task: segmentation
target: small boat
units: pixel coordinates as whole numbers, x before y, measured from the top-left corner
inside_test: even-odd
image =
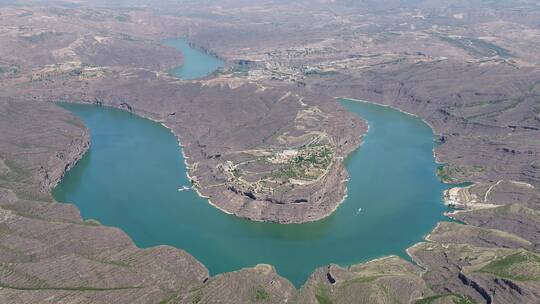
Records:
[[[360,208],[358,209],[356,214],[358,215],[362,210],[362,208]]]
[[[181,188],[178,188],[179,193],[180,192],[188,190],[190,190],[190,187],[186,186],[182,186]]]

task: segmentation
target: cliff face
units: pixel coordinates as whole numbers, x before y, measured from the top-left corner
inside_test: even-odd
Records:
[[[2,249],[0,253],[0,303],[35,303],[46,299],[55,302],[68,298],[68,302],[91,301],[105,303],[109,302],[144,303],[157,302],[173,292],[186,291],[201,284],[208,279],[208,272],[205,267],[184,251],[165,246],[148,249],[137,249],[126,234],[115,228],[105,227],[94,221],[85,221],[80,218],[77,208],[72,205],[52,202],[49,192],[51,188],[88,148],[88,131],[77,118],[53,104],[0,100],[1,118],[0,150],[2,169],[0,177],[0,220]]]
[[[50,194],[41,192],[49,181],[42,172],[56,172],[60,177],[87,146],[88,132],[77,118],[54,104],[3,100],[0,104],[2,129],[0,149],[1,160],[0,219],[0,243],[3,249],[0,253],[0,301],[8,303],[31,303],[45,300],[75,302],[110,303],[155,303],[161,301],[168,303],[239,303],[246,302],[279,303],[289,302],[302,303],[350,303],[351,297],[367,303],[376,301],[387,304],[397,298],[411,303],[421,298],[440,301],[462,300],[468,298],[489,303],[533,302],[537,299],[539,262],[537,232],[540,214],[518,203],[507,205],[504,195],[515,194],[520,186],[523,200],[536,205],[536,193],[523,183],[509,182],[467,188],[468,194],[459,198],[482,197],[488,204],[501,207],[456,213],[451,216],[468,224],[442,223],[428,236],[430,243],[415,244],[409,251],[417,266],[394,256],[344,268],[333,265],[317,269],[303,287],[297,291],[287,280],[280,277],[270,265],[263,265],[210,277],[204,266],[183,250],[163,246],[147,249],[136,248],[126,234],[115,228],[105,227],[94,221],[83,221],[74,205],[49,202]]]
[[[438,137],[439,144],[434,153],[440,163],[446,165],[437,172],[444,181],[457,183],[466,182],[495,182],[502,179],[522,181],[540,187],[540,172],[538,165],[540,154],[540,144],[538,140],[532,140],[540,137],[540,121],[536,109],[538,101],[540,74],[536,68],[517,68],[506,63],[493,61],[475,65],[452,61],[409,63],[405,59],[401,65],[372,66],[364,70],[335,75],[307,77],[305,81],[310,89],[333,95],[367,100],[391,106],[419,116],[429,123]]]
[[[345,194],[345,182],[348,177],[343,161],[344,157],[359,145],[362,135],[366,130],[366,124],[353,114],[349,113],[331,97],[312,93],[296,88],[265,87],[263,91],[256,85],[242,82],[237,88],[221,83],[188,83],[166,76],[157,76],[149,71],[133,70],[102,69],[99,75],[91,74],[91,70],[82,68],[82,77],[65,79],[66,71],[38,72],[47,80],[38,82],[19,80],[17,86],[10,86],[11,93],[42,101],[52,101],[63,100],[112,106],[161,122],[171,129],[178,138],[187,162],[190,178],[201,195],[208,197],[213,204],[223,211],[253,220],[286,223],[299,223],[317,220],[330,215],[338,206]],[[307,158],[313,157],[315,164],[298,164],[286,153],[302,154]],[[309,172],[303,175],[307,167]]]
[[[0,6],[0,210],[0,303],[66,302],[71,303],[245,303],[250,302],[287,303],[391,303],[397,300],[412,303],[538,303],[539,279],[539,135],[538,6],[535,1],[464,2],[457,6],[447,1],[417,1],[414,7],[405,7],[401,1],[266,2],[264,10],[259,2],[233,1],[218,7],[211,2],[181,5],[167,1],[152,1],[152,8],[120,9],[97,7],[81,2],[26,6]],[[394,256],[344,268],[333,265],[317,269],[302,289],[296,291],[267,264],[211,277],[201,264],[184,251],[164,246],[139,250],[123,232],[81,219],[73,205],[53,203],[49,191],[88,147],[88,134],[78,119],[55,105],[42,102],[62,100],[112,105],[165,123],[179,136],[198,189],[222,209],[256,220],[302,222],[322,217],[334,210],[343,194],[346,175],[340,159],[357,146],[366,126],[334,101],[332,97],[351,97],[389,105],[420,116],[432,126],[440,143],[434,154],[443,165],[438,173],[446,181],[473,181],[474,186],[448,191],[449,202],[463,209],[448,215],[461,223],[440,223],[426,239],[408,250],[415,266]],[[254,185],[228,179],[227,164],[234,166],[261,153],[269,160],[286,159],[287,154],[321,152],[328,145],[332,148],[333,162],[320,161],[323,179],[302,180],[303,186],[282,190],[286,195],[268,195]],[[156,42],[163,38],[187,35],[191,40],[228,60],[225,69],[211,78],[189,83],[166,76],[165,70],[180,63],[177,52]],[[318,145],[301,148],[317,136]],[[245,172],[241,179],[252,183],[254,178]],[[208,187],[220,183],[230,183],[225,187]]]
[[[40,181],[40,192],[45,193],[50,193],[61,180],[64,174],[68,171],[80,160],[90,147],[90,141],[88,132],[85,128],[85,132],[81,138],[74,138],[69,144],[65,152],[60,152],[50,158],[45,166],[40,167],[38,174]]]
[[[34,106],[30,103],[11,99],[2,99],[0,104],[2,119],[0,123],[2,128],[2,151],[1,155],[3,167],[3,182],[5,186],[13,191],[22,198],[51,200],[50,191],[60,180],[64,173],[76,163],[89,148],[89,133],[78,119],[59,110],[53,105],[46,105]],[[62,117],[65,121],[62,126],[51,124],[45,119],[50,114],[52,122]],[[42,114],[43,118],[35,117]]]

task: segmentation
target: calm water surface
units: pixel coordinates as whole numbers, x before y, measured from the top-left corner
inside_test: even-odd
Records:
[[[189,185],[184,164],[176,139],[170,131],[159,124],[116,109],[87,105],[63,104],[62,106],[79,116],[91,131],[91,149],[67,175],[54,192],[56,200],[77,204],[84,218],[96,219],[106,225],[119,227],[129,234],[138,246],[145,247],[166,244],[185,249],[205,264],[212,274],[235,270],[261,263],[269,263],[297,286],[303,283],[316,267],[330,263],[346,265],[389,254],[396,254],[406,257],[405,249],[419,240],[433,228],[436,222],[443,219],[442,213],[441,192],[445,187],[435,176],[435,165],[432,154],[433,143],[431,130],[421,120],[381,106],[348,101],[342,101],[347,108],[368,120],[370,129],[361,148],[351,154],[346,162],[351,178],[348,184],[348,197],[332,216],[318,222],[298,225],[283,225],[251,222],[227,215],[214,208],[192,191],[177,191],[183,185]]]
[[[171,70],[171,74],[183,79],[193,79],[205,77],[213,72],[223,65],[223,61],[220,59],[190,47],[189,43],[187,40],[180,38],[176,38],[172,39],[163,40],[163,44],[173,47],[182,52],[184,59],[184,64]]]
[[[302,285],[316,267],[330,263],[347,265],[390,254],[406,257],[405,249],[423,238],[443,217],[444,206],[441,201],[442,190],[446,188],[435,176],[436,166],[432,153],[434,143],[431,129],[419,119],[389,108],[365,103],[343,100],[342,104],[348,109],[366,119],[370,126],[361,148],[351,154],[345,162],[351,178],[348,184],[348,197],[335,213],[323,220],[313,223],[285,225],[250,222],[223,213],[211,206],[193,191],[178,192],[178,188],[189,184],[184,163],[176,139],[170,131],[159,124],[116,109],[89,105],[61,104],[67,109],[79,116],[91,132],[91,149],[65,177],[53,194],[58,201],[74,203],[79,207],[84,218],[96,219],[103,224],[122,228],[140,248],[166,244],[184,249],[201,261],[214,274],[231,271],[261,263],[273,264],[280,274],[292,281],[296,286]],[[185,52],[186,63],[192,59]]]

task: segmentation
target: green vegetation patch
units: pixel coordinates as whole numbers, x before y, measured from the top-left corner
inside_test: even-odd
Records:
[[[180,298],[180,294],[179,292],[175,292],[169,297],[159,302],[159,304],[163,304],[174,303],[178,302]]]
[[[268,292],[262,287],[258,287],[254,292],[253,299],[258,302],[267,300],[270,296]]]
[[[319,75],[323,76],[330,75],[336,75],[337,73],[337,71],[331,70],[310,69],[308,69],[303,72],[303,73],[305,76],[314,75]]]
[[[245,76],[246,76],[249,74],[249,70],[250,70],[248,66],[238,65],[236,65],[231,68],[231,72],[234,74]]]
[[[20,69],[20,67],[16,65],[11,65],[7,66],[0,66],[0,76],[13,76],[19,73]]]
[[[448,299],[452,301],[453,303],[458,304],[475,304],[476,302],[465,297],[465,296],[458,294],[448,294],[446,295],[437,295],[417,300],[414,304],[427,304],[436,303],[437,300],[441,299]]]
[[[338,287],[341,288],[345,288],[352,285],[357,284],[361,284],[370,283],[376,280],[381,277],[383,276],[379,275],[375,275],[373,276],[366,276],[358,277],[344,282]]]
[[[449,44],[462,49],[474,56],[481,57],[487,57],[498,56],[502,58],[508,58],[513,57],[508,50],[501,47],[485,40],[476,38],[458,37],[439,36],[439,39]]]
[[[436,175],[440,178],[442,182],[447,183],[451,183],[456,181],[455,177],[462,178],[462,179],[468,177],[473,176],[477,174],[485,171],[485,167],[477,165],[469,166],[457,166],[441,165],[437,167]]]
[[[493,261],[476,272],[489,273],[501,277],[521,281],[536,281],[540,280],[540,256],[530,252],[519,252]]]
[[[131,21],[131,16],[126,14],[120,14],[115,17],[116,20],[120,22],[127,22]]]
[[[334,154],[333,150],[329,144],[309,145],[299,149],[298,154],[284,164],[282,166],[275,175],[279,178],[288,178],[308,180],[312,180],[316,179],[329,167],[332,162]]]
[[[437,169],[436,173],[442,182],[447,183],[451,183],[453,180],[451,176],[449,171],[448,166],[441,165],[437,167]]]
[[[193,304],[195,304],[199,303],[202,299],[202,297],[203,295],[201,290],[197,290],[192,296],[191,299],[191,303]]]
[[[322,284],[319,284],[319,287],[315,295],[316,298],[319,304],[332,304],[333,302],[330,297],[328,287]]]

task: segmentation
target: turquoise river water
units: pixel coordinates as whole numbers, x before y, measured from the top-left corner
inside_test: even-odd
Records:
[[[175,136],[167,129],[157,123],[120,110],[90,105],[60,104],[82,119],[91,132],[91,149],[52,192],[58,201],[73,203],[78,206],[84,218],[95,219],[106,225],[118,227],[125,231],[140,248],[165,244],[184,249],[206,265],[212,275],[264,263],[274,265],[279,273],[299,287],[317,267],[331,263],[347,265],[391,254],[407,257],[405,249],[423,238],[443,218],[442,190],[447,187],[438,180],[432,150],[435,146],[431,129],[421,120],[393,109],[372,104],[346,100],[341,100],[345,107],[368,121],[370,127],[362,145],[345,160],[350,175],[347,198],[331,216],[313,223],[284,225],[253,222],[222,213],[192,191],[177,191],[184,185],[189,185],[184,162]]]
[[[174,47],[182,53],[184,58],[184,64],[171,70],[170,73],[180,78],[188,80],[204,77],[210,74],[222,66],[224,62],[220,59],[200,51],[191,47],[187,40],[179,38],[172,39],[163,40],[163,44],[169,46]]]

